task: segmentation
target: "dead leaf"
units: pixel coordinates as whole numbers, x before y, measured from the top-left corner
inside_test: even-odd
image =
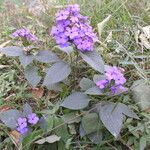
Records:
[[[110,19],[111,17],[111,15],[107,15],[109,16],[107,17],[101,22],[97,24],[99,36],[100,39],[101,37],[101,35],[106,24]]]
[[[45,142],[52,143],[53,143],[60,140],[61,137],[59,137],[56,135],[53,135],[49,136],[45,138],[39,140],[34,143],[40,144],[44,144]]]
[[[4,47],[12,41],[10,40],[5,42],[1,44],[0,43],[0,48],[3,48]]]
[[[109,34],[105,40],[108,44],[109,43],[112,41],[112,32],[111,30]]]
[[[2,112],[6,111],[10,109],[10,106],[4,105],[2,106],[0,106],[0,112]]]
[[[19,140],[21,135],[20,134],[18,131],[14,130],[12,131],[10,131],[9,134],[12,139],[14,144],[17,145],[19,144]]]
[[[12,100],[15,95],[16,97],[16,94],[14,93],[10,95],[3,100],[6,101],[11,101]]]
[[[10,66],[7,65],[0,65],[0,69],[6,68]]]
[[[146,109],[143,111],[150,113],[150,107]]]
[[[137,44],[139,44],[139,39],[140,41],[141,46],[143,46],[148,49],[150,49],[150,25],[147,26],[143,27],[139,26],[139,31],[138,29],[135,33],[135,39]]]
[[[150,38],[150,25],[143,27],[142,29],[145,35],[149,40]]]
[[[44,92],[44,89],[42,88],[35,88],[33,89],[32,90],[32,94],[35,99],[39,99],[43,96]]]
[[[48,92],[46,96],[46,98],[47,100],[55,98],[57,95],[58,94],[53,93],[55,92],[49,91]]]
[[[137,104],[138,104],[140,108],[144,111],[149,109],[150,107],[150,87],[145,80],[141,79],[140,80],[134,81],[134,82],[130,89],[131,89],[133,95],[133,99],[136,103]]]
[[[42,3],[44,2],[41,0],[34,0],[32,1],[31,1],[28,7],[29,12],[38,17],[44,12],[45,14],[46,9],[46,5]]]
[[[146,37],[146,35],[144,34],[140,34],[139,38],[141,41],[141,45],[142,45],[148,49],[150,49],[150,43]]]

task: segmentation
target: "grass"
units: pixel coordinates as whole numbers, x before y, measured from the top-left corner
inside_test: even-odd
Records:
[[[104,46],[98,44],[98,50],[107,64],[119,65],[126,68],[125,74],[128,79],[128,86],[131,86],[134,81],[142,77],[145,79],[149,78],[150,72],[150,60],[140,59],[136,58],[143,55],[148,56],[150,55],[150,51],[145,49],[142,52],[142,47],[136,43],[134,36],[139,26],[146,26],[150,24],[150,1],[146,0],[140,1],[142,0],[72,0],[68,1],[64,0],[53,0],[48,2],[47,0],[43,0],[44,8],[46,8],[45,12],[43,12],[35,16],[32,12],[34,8],[31,7],[30,11],[28,10],[26,5],[22,5],[19,0],[10,1],[10,3],[5,3],[4,0],[0,0],[0,44],[1,44],[11,39],[9,36],[14,30],[24,26],[34,31],[43,43],[41,48],[46,49],[50,49],[54,46],[54,42],[47,34],[51,28],[54,22],[54,15],[59,7],[66,5],[70,3],[76,3],[80,4],[82,13],[90,18],[92,26],[94,27],[95,31],[97,31],[97,24],[100,22],[110,14],[112,15],[111,19],[106,25],[103,31],[102,36],[100,40]],[[13,65],[13,60],[2,56],[0,58],[0,62],[2,65],[6,65],[6,68],[0,68],[0,83],[1,87],[0,92],[0,109],[6,105],[13,108],[15,107],[20,108],[22,104],[29,100],[35,106],[34,110],[38,111],[46,107],[47,103],[49,104],[51,102],[45,100],[47,95],[41,98],[41,102],[33,100],[33,96],[29,91],[27,83],[24,80],[19,69],[21,68]],[[127,142],[132,143],[132,149],[138,150],[140,137],[137,136],[138,128],[144,128],[141,132],[145,135],[150,133],[149,129],[144,126],[149,122],[146,116],[148,113],[141,112],[135,103],[129,95],[121,97],[117,97],[116,101],[121,101],[126,104],[130,105],[135,111],[136,109],[138,114],[143,119],[136,121],[134,121],[129,128],[131,121],[129,118],[126,123],[121,137],[117,143],[110,135],[105,135],[109,138],[100,145],[94,146],[90,146],[93,150],[110,149],[118,150],[125,148],[131,149],[127,146]],[[10,138],[6,138],[0,145],[0,149],[5,147],[6,149],[8,143],[11,145]],[[105,40],[108,35],[112,30],[112,35],[111,42],[107,43]],[[0,142],[6,135],[6,130],[0,131]],[[70,91],[64,87],[64,92],[61,93],[62,97],[65,97]],[[80,149],[86,150],[87,144],[80,147]],[[10,98],[6,102],[6,98],[13,94],[16,94]],[[128,63],[132,61],[132,64],[128,64]],[[145,129],[147,131],[142,131]],[[87,142],[85,138],[85,143]]]

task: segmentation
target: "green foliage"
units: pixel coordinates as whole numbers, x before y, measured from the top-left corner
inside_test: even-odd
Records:
[[[150,119],[149,113],[144,112],[145,108],[149,108],[147,104],[149,96],[147,80],[149,83],[149,50],[136,43],[134,36],[138,29],[138,25],[143,26],[150,24],[149,0],[142,1],[138,0],[133,1],[111,0],[73,0],[69,1],[63,0],[48,2],[44,0],[43,5],[47,9],[38,16],[32,14],[33,9],[37,7],[32,7],[31,12],[27,11],[26,5],[23,6],[21,0],[14,0],[10,2],[20,6],[16,9],[11,9],[0,0],[0,19],[1,23],[0,30],[0,43],[6,42],[14,29],[24,26],[35,31],[39,38],[41,43],[33,48],[34,57],[31,55],[27,57],[23,54],[20,55],[20,51],[10,50],[8,56],[19,56],[20,64],[17,59],[6,58],[5,56],[0,54],[0,63],[7,68],[0,68],[0,109],[4,105],[14,108],[22,108],[22,104],[28,101],[36,112],[45,118],[47,130],[40,130],[39,126],[27,136],[23,139],[22,143],[23,149],[40,149],[51,149],[53,150],[78,149],[109,150],[114,149],[149,149]],[[26,79],[34,86],[42,84],[44,76],[49,74],[46,68],[50,68],[58,61],[58,57],[69,64],[72,70],[72,65],[78,60],[81,62],[81,58],[77,57],[70,62],[67,56],[74,56],[74,48],[71,47],[67,49],[59,48],[62,52],[57,50],[51,37],[47,36],[46,29],[51,28],[53,22],[54,14],[58,8],[70,3],[80,3],[82,13],[89,17],[94,28],[97,32],[97,24],[103,20],[110,14],[112,15],[111,19],[107,23],[102,32],[100,40],[101,44],[97,43],[95,47],[98,54],[102,56],[106,64],[112,64],[121,66],[125,68],[126,79],[128,79],[127,86],[130,87],[134,81],[143,78],[142,82],[147,85],[132,87],[130,92],[133,92],[133,98],[130,93],[116,96],[111,96],[101,95],[101,91],[95,89],[95,82],[103,76],[94,76],[93,82],[92,79],[95,72],[87,64],[89,64],[99,72],[103,72],[103,65],[100,67],[101,58],[99,57],[98,62],[94,62],[96,57],[89,57],[82,53],[80,55],[87,63],[80,63],[74,64],[79,66],[76,71],[74,69],[69,77],[69,82],[62,79],[61,83],[56,82],[51,85],[53,78],[49,78],[47,88],[44,87],[44,94],[42,99],[33,100],[32,89],[23,77],[23,69],[32,64],[39,69],[32,69],[35,73],[28,74]],[[15,149],[11,138],[9,136],[9,131],[0,124],[0,149]],[[35,144],[36,141],[54,134],[60,137],[60,141],[52,144],[46,142],[42,145]],[[71,93],[75,91],[79,91],[80,87],[83,92],[91,96],[85,99],[78,97],[70,98]],[[112,107],[104,107],[100,109],[95,106],[95,102],[108,101],[114,102]],[[118,135],[121,130],[121,133],[117,140],[107,131],[104,124],[110,132]],[[57,75],[62,76],[60,67],[59,72],[56,71],[52,76],[58,80]],[[103,125],[100,121],[99,116],[95,113],[105,114],[102,119]],[[79,126],[82,125],[83,136],[79,135]],[[51,54],[46,55],[51,52],[46,49],[54,50],[58,56]],[[134,110],[140,118],[140,121],[138,117],[130,110]],[[12,40],[11,45],[16,45],[17,42]],[[118,132],[118,119],[121,123]],[[51,90],[62,91],[57,94]],[[107,38],[112,30],[112,37]],[[38,54],[37,50],[38,46],[41,51]],[[120,108],[117,107],[119,102],[121,102]],[[126,116],[136,118],[136,119],[127,118]],[[115,117],[111,118],[114,114],[117,110]],[[74,110],[64,109],[66,107]],[[99,122],[100,127],[96,127]],[[43,77],[38,79],[37,76]],[[126,106],[130,105],[130,109]],[[105,118],[110,114],[109,118]],[[70,104],[73,100],[73,105]],[[59,105],[64,106],[59,108]],[[50,95],[48,94],[51,89]],[[51,101],[52,105],[49,104]],[[13,96],[9,98],[12,94]],[[123,126],[122,130],[120,128]]]

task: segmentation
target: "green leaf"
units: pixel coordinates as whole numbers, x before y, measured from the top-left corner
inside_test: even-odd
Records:
[[[102,102],[100,106],[99,104],[99,115],[102,122],[109,131],[113,136],[118,137],[119,134],[123,125],[124,116],[126,115],[127,116],[137,119],[139,119],[139,117],[131,110],[125,105],[120,103],[116,104],[111,102]]]
[[[85,91],[86,94],[93,95],[102,95],[103,93],[100,88],[99,88],[96,86],[93,87]]]
[[[39,140],[34,143],[39,144],[44,144],[45,142],[52,143],[53,143],[60,140],[60,139],[61,138],[56,135],[53,135],[49,136],[45,138]]]
[[[86,53],[79,52],[80,56],[82,57],[85,62],[86,62],[97,71],[101,72],[99,73],[104,73],[104,63],[100,55],[99,55],[94,51],[90,52],[84,52]]]
[[[93,76],[93,80],[95,84],[99,81],[107,78],[105,77],[107,76],[97,74]]]
[[[44,81],[43,85],[47,86],[52,85],[61,81],[68,77],[71,71],[70,66],[65,62],[62,61],[58,62],[53,65],[48,69],[47,68],[47,73],[45,78]]]
[[[62,118],[55,117],[54,120],[54,126],[55,130],[54,131],[56,135],[60,136],[63,141],[66,142],[67,142],[67,141],[70,137],[69,132],[68,134],[67,126],[63,120]]]
[[[65,144],[62,140],[58,142],[58,149],[56,150],[66,150],[65,145]]]
[[[54,83],[56,84],[51,84],[50,86],[50,84],[46,86],[49,90],[53,90],[57,92],[60,91],[62,91],[61,85],[58,83]]]
[[[19,59],[22,66],[25,67],[30,64],[31,64],[34,58],[34,56],[30,55],[25,55],[23,52],[22,55],[19,56]]]
[[[83,124],[80,124],[79,131],[80,136],[81,138],[85,136],[86,134],[86,133],[83,128],[82,125]]]
[[[85,91],[94,86],[95,85],[94,82],[87,78],[82,78],[82,79],[79,84],[80,88],[84,91]]]
[[[46,126],[47,130],[51,130],[53,128],[54,122],[53,116],[49,115],[45,115],[47,116],[43,116],[45,120],[47,125]]]
[[[10,109],[10,110],[3,112],[0,113],[0,120],[8,127],[14,129],[18,126],[17,122],[18,118],[22,116],[22,113],[17,110],[13,109]]]
[[[70,150],[71,142],[72,142],[72,138],[70,138],[70,140],[69,138],[65,144],[65,148],[68,150]]]
[[[74,50],[72,46],[70,46],[62,48],[58,46],[56,47],[60,49],[58,50],[60,50],[68,54],[69,56],[71,52],[72,53]]]
[[[145,150],[146,146],[147,140],[145,137],[141,137],[140,140],[140,144],[139,142],[140,146],[140,150]],[[150,140],[150,139],[149,138],[149,140]]]
[[[138,80],[134,82],[131,88],[133,95],[133,99],[139,106],[142,110],[148,109],[150,106],[150,85],[149,85],[142,79],[140,80]]]
[[[23,115],[26,117],[30,114],[32,113],[32,109],[30,105],[27,103],[23,105]]]
[[[39,82],[40,82],[41,78],[38,74],[38,68],[34,66],[27,66],[25,69],[25,78],[28,80],[29,84],[30,84],[34,87],[36,87]]]
[[[74,110],[78,110],[86,108],[88,105],[90,100],[88,96],[81,92],[76,92],[72,94],[71,95],[64,99],[63,103],[60,105],[62,106],[69,109]]]
[[[79,116],[79,114],[75,112],[70,112],[72,113],[65,114],[63,115],[63,119],[67,124],[78,123],[81,121],[81,116]],[[74,119],[73,120],[73,118],[74,118]]]
[[[86,133],[87,134],[88,134],[98,131],[100,126],[99,119],[98,115],[95,113],[90,113],[88,114],[82,118],[82,119],[81,123],[83,128]]]
[[[60,60],[56,54],[50,51],[46,50],[40,50],[34,58],[39,61],[45,63],[51,63],[56,62]]]
[[[90,140],[95,144],[99,144],[102,140],[102,132],[99,130],[95,132],[88,135],[87,135]]]
[[[129,107],[124,104],[120,103],[118,103],[117,106],[118,111],[123,113],[125,115],[132,118],[139,119],[139,118]]]
[[[104,125],[108,130],[114,137],[118,137],[119,134],[121,130],[123,124],[124,116],[122,113],[123,112],[118,112],[118,111],[115,106],[116,106],[115,104],[110,102],[105,102],[107,103],[102,103],[102,106],[101,104],[99,111],[100,109],[99,115],[101,120]]]
[[[81,138],[85,136],[86,134],[88,138],[95,144],[99,144],[102,140],[102,132],[99,130],[98,130],[95,132],[91,133],[87,135],[83,128],[81,124],[80,125],[79,131],[80,135]]]
[[[0,51],[1,52],[7,56],[18,56],[22,55],[22,53],[23,49],[19,47],[15,46],[8,46],[10,47],[1,48]]]
[[[36,131],[32,131],[31,133],[24,137],[22,142],[23,148],[29,149],[28,148],[36,139],[41,137],[42,131],[40,130]]]

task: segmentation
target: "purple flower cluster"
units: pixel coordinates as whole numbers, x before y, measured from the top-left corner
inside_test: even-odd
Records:
[[[12,36],[15,37],[21,37],[27,39],[29,41],[30,41],[34,42],[38,40],[38,39],[35,35],[31,34],[29,30],[24,28],[23,28],[16,30],[13,34],[12,32]]]
[[[126,80],[120,69],[115,66],[113,67],[110,66],[106,68],[106,72],[105,73],[106,79],[101,80],[96,83],[96,84],[100,89],[104,89],[110,85],[111,85],[110,89],[113,95],[114,94],[115,94],[126,91],[128,89],[124,87],[124,85],[126,81]]]
[[[19,117],[17,121],[18,123],[17,131],[18,131],[22,134],[26,133],[28,130],[28,123],[32,124],[33,125],[38,124],[36,123],[40,120],[39,119],[35,113],[31,113],[33,114],[30,114],[26,117],[28,118],[23,117]]]
[[[51,35],[53,36],[56,41],[56,43],[60,45],[62,47],[66,47],[73,43],[80,51],[92,51],[93,49],[94,43],[96,42],[97,38],[93,31],[91,26],[90,25],[87,17],[81,15],[80,13],[80,9],[78,4],[73,4],[75,5],[68,5],[68,7],[64,9],[59,11],[56,15],[56,26],[53,26],[51,31]]]

